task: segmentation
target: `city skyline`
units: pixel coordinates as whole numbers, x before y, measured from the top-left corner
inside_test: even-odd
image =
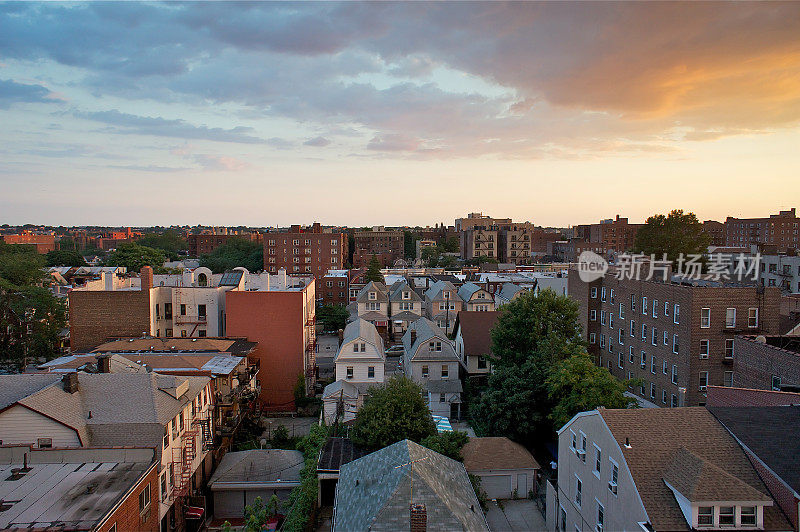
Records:
[[[800,198],[800,82],[800,3],[672,3],[375,4],[357,3],[151,4],[129,3],[60,4],[0,4],[0,142],[0,224],[144,226],[181,224],[279,226],[316,221],[331,225],[435,225],[477,211],[551,227],[593,223],[619,214],[634,223],[675,208],[695,212],[700,220],[766,216],[795,206]]]

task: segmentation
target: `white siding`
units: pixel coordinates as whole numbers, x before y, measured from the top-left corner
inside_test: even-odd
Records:
[[[36,444],[38,438],[52,438],[53,447],[81,447],[80,441],[76,431],[49,418],[27,408],[15,405],[0,414],[0,439],[3,444]]]

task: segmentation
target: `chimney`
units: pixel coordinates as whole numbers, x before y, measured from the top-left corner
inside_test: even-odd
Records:
[[[97,357],[97,368],[99,373],[111,373],[110,368],[110,356],[106,355]]]
[[[152,288],[154,283],[153,278],[153,270],[151,266],[143,266],[140,271],[140,287],[142,291],[148,290]]]
[[[75,393],[78,389],[78,377],[77,372],[70,372],[65,374],[62,378],[63,385],[66,392],[71,393]]]
[[[410,532],[426,532],[427,526],[427,516],[425,504],[415,503],[410,504]]]

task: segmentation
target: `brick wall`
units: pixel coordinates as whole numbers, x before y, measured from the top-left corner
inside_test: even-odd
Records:
[[[788,487],[759,461],[748,452],[747,455],[756,470],[769,491],[774,500],[787,516],[795,531],[799,531],[798,514],[798,502],[800,502],[794,495],[793,491]]]
[[[800,385],[800,354],[763,343],[751,338],[739,336],[734,341],[734,386],[753,389],[772,390],[772,375],[779,377],[782,384],[791,384]]]
[[[143,332],[150,333],[150,291],[93,291],[75,290],[69,293],[70,342],[72,351],[87,351],[102,343],[110,336],[140,336]]]
[[[127,531],[150,532],[158,532],[160,525],[158,512],[159,508],[158,500],[159,496],[157,471],[154,466],[147,475],[129,494],[118,509],[112,514],[99,530],[103,532],[108,532],[116,525],[117,532]],[[139,495],[149,485],[150,487],[150,504],[148,509],[140,514]]]

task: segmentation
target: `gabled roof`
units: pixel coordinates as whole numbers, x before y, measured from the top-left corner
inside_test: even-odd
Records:
[[[468,282],[461,286],[458,291],[458,296],[465,302],[470,301],[473,296],[479,291],[483,290],[480,286],[472,282]],[[488,302],[491,302],[491,299],[487,299]]]
[[[404,358],[412,360],[460,360],[455,353],[453,345],[448,338],[445,332],[430,320],[426,318],[420,318],[411,323],[402,338],[402,342],[404,350]],[[429,352],[425,350],[420,350],[420,346],[434,338],[442,343],[442,352]],[[412,343],[412,332],[416,332],[416,340]]]
[[[404,440],[341,466],[336,499],[336,510],[333,532],[364,530],[379,531],[393,531],[409,529],[409,511],[411,503],[426,505],[428,530],[469,531],[489,530],[463,464],[408,440]],[[411,497],[413,484],[413,502]]]
[[[511,301],[515,295],[526,289],[521,286],[513,283],[508,282],[503,284],[501,289],[498,295],[499,298],[507,301]]]
[[[800,493],[800,463],[797,458],[800,454],[800,406],[773,406],[769,407],[753,407],[709,408],[710,412],[752,453],[793,489],[796,493]]]
[[[529,469],[540,469],[538,464],[531,453],[521,445],[505,437],[471,437],[461,450],[464,460],[464,464],[467,471]]]
[[[371,301],[386,302],[388,301],[388,291],[384,283],[373,281],[369,281],[359,292],[357,296],[357,302],[367,302]],[[376,299],[370,300],[368,296],[369,292],[376,292]]]
[[[412,287],[405,281],[398,281],[392,285],[390,293],[390,301],[407,301],[418,302],[423,300]],[[402,300],[402,292],[406,291],[411,293],[410,299]]]
[[[771,498],[742,481],[710,462],[699,457],[682,446],[674,454],[664,471],[662,478],[679,493],[693,503],[719,501],[771,501]]]
[[[298,483],[304,460],[302,452],[294,450],[274,449],[253,449],[248,451],[227,452],[220,462],[209,482],[209,489],[218,490],[225,488],[222,484],[251,484]]]
[[[0,411],[22,399],[60,380],[60,375],[40,374],[21,374],[17,375],[0,375]]]
[[[623,409],[600,409],[596,412],[602,417],[619,446],[650,520],[652,527],[656,530],[689,530],[686,520],[672,492],[664,481],[664,476],[672,469],[677,450],[684,448],[702,460],[723,470],[756,491],[764,495],[769,493],[742,449],[734,439],[705,407],[682,407],[677,408]],[[766,507],[764,511],[765,530],[787,529],[791,526],[782,512],[776,505]],[[741,487],[735,486],[736,494]]]
[[[433,282],[425,293],[425,297],[429,300],[433,301],[442,299],[442,290],[450,290],[453,294],[451,300],[454,301],[460,300],[458,293],[454,285],[449,281],[440,280],[440,281]]]
[[[375,326],[371,323],[361,318],[357,319],[347,324],[344,330],[342,343],[336,355],[337,360],[342,354],[342,348],[344,345],[359,339],[375,347],[381,358],[385,360],[384,347],[383,341]]]
[[[457,316],[454,330],[458,332],[459,328],[463,339],[465,356],[484,356],[488,354],[492,354],[491,347],[491,330],[497,323],[501,312],[497,311],[478,312],[476,311],[460,311]]]
[[[456,378],[452,379],[432,380],[424,379],[422,385],[425,390],[430,393],[459,393],[463,391],[463,388],[460,380]]]

